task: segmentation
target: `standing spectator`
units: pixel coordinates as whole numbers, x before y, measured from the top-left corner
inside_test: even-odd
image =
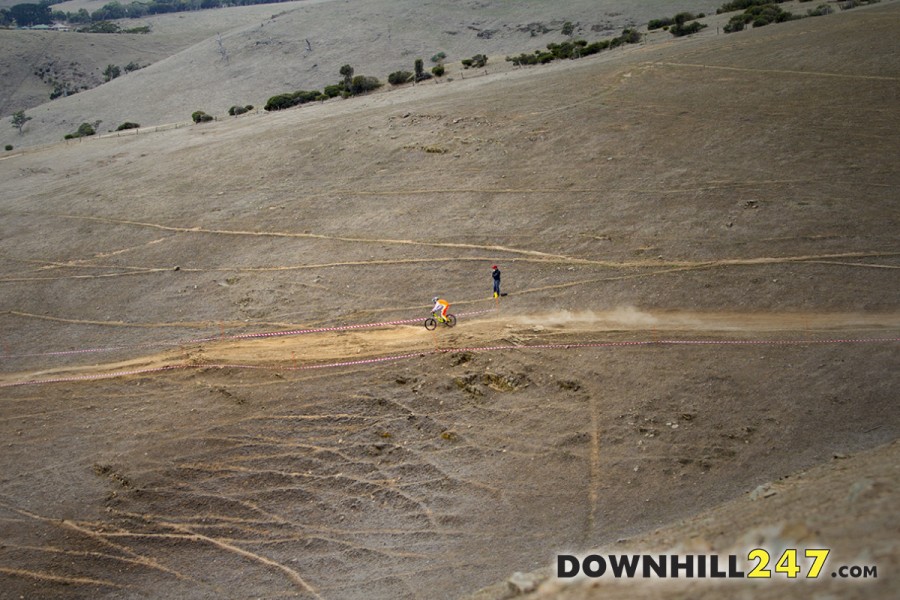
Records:
[[[501,273],[497,265],[493,265],[492,269],[493,287],[493,298],[499,298],[500,294]]]

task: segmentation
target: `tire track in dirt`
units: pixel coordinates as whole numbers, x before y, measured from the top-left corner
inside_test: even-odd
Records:
[[[870,80],[879,81],[900,82],[900,77],[875,75],[847,74],[817,71],[809,71],[778,69],[768,69],[712,65],[693,63],[669,62],[657,62],[652,64],[666,66],[733,71],[745,73],[796,75],[857,80]]]
[[[485,250],[564,260],[572,260],[570,257],[544,252],[493,245],[486,245],[444,242],[426,242],[414,240],[394,239],[360,238],[296,232],[275,232],[208,229],[197,226],[193,228],[162,225],[154,223],[98,217],[73,215],[54,215],[61,218],[85,220],[157,229],[182,233],[195,233],[237,236],[299,238],[358,243],[401,245],[462,249]]]
[[[891,329],[900,330],[900,313],[861,314],[845,313],[714,313],[680,311],[646,312],[626,307],[604,312],[572,312],[563,310],[544,314],[487,317],[475,320],[463,331],[456,330],[441,339],[438,351],[449,351],[482,346],[525,347],[520,344],[510,344],[504,340],[521,334],[556,335],[564,334],[574,340],[595,340],[598,335],[627,332],[671,332],[689,336],[726,332],[736,332],[758,338],[761,333],[794,332],[852,332]],[[189,368],[250,368],[291,370],[291,365],[308,367],[333,361],[350,361],[433,354],[435,349],[435,338],[421,327],[402,325],[393,327],[319,332],[298,336],[268,337],[214,340],[132,359],[91,365],[50,368],[0,375],[0,385],[14,385],[31,381],[80,377],[89,378],[111,373],[121,374]]]
[[[44,582],[57,583],[65,585],[84,585],[110,587],[120,589],[126,589],[128,586],[117,584],[109,581],[82,577],[69,577],[34,571],[19,569],[13,569],[4,567],[0,567],[0,572],[8,575],[17,576]]]
[[[201,583],[193,578],[186,576],[178,571],[164,566],[152,558],[138,553],[123,545],[117,544],[106,539],[105,533],[93,530],[77,522],[66,519],[56,519],[42,516],[32,512],[11,505],[0,500],[0,506],[10,511],[36,521],[77,532],[105,546],[115,549],[132,558],[138,563],[145,567],[161,571],[178,579],[195,583]]]

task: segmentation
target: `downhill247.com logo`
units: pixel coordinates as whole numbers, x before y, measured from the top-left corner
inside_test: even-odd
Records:
[[[714,554],[657,554],[617,554],[603,555],[593,554],[580,558],[567,554],[557,555],[557,577],[564,579],[582,575],[592,578],[608,577],[617,579],[654,578],[770,579],[776,577],[815,579],[821,576],[831,549],[806,549],[802,552],[796,549],[786,549],[773,561],[775,555],[762,548],[756,548],[748,552],[746,560],[750,568],[746,571],[739,556],[731,554],[724,558]],[[866,565],[841,565],[831,572],[831,577],[850,578],[877,578],[877,567]]]

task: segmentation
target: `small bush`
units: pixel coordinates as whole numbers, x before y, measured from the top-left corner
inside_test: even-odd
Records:
[[[488,60],[487,56],[480,54],[475,54],[472,58],[460,60],[465,69],[472,68],[480,68],[485,66]]]
[[[788,0],[733,0],[726,3],[717,10],[717,14],[741,10],[745,10],[751,7],[784,2]]]
[[[117,127],[116,131],[120,131],[132,129],[139,129],[140,125],[136,123],[132,122],[125,122]]]
[[[214,117],[202,111],[195,111],[191,116],[194,123],[198,123],[207,122],[214,120]]]
[[[670,26],[674,24],[674,20],[671,18],[663,18],[661,19],[654,19],[649,21],[648,26],[648,30],[653,30],[662,28]]]
[[[833,13],[833,9],[829,5],[825,4],[821,4],[814,9],[810,9],[807,11],[807,15],[812,17],[828,15]]]
[[[436,77],[442,77],[445,73],[445,67],[442,65],[435,65],[431,70],[432,74]]]
[[[235,105],[229,108],[228,114],[232,116],[237,116],[244,113],[248,112],[248,109],[242,106]]]
[[[68,134],[64,136],[64,139],[75,139],[83,137],[87,137],[95,135],[96,132],[94,126],[89,123],[85,122],[80,125],[75,133]]]
[[[614,41],[619,40],[620,43],[615,45],[640,43],[642,35],[635,29],[630,28],[626,28],[621,35],[614,39]]]
[[[314,90],[312,91],[300,90],[292,94],[295,104],[303,104],[315,101],[321,92]]]
[[[341,95],[344,90],[343,84],[335,84],[326,86],[323,90],[323,94],[329,97],[329,98],[333,98]]]
[[[14,149],[13,145],[9,144],[8,143],[5,147],[6,152],[7,151],[11,151]]]
[[[800,18],[790,13],[773,4],[766,4],[768,5],[754,6],[748,9],[745,13],[745,21],[749,18],[753,23],[754,27],[764,26],[773,23],[779,23]]]
[[[563,35],[570,36],[574,33],[574,26],[572,22],[567,21],[564,24],[561,31]]]
[[[446,53],[442,52],[438,52],[430,58],[431,62],[436,63],[440,63],[444,60],[446,59]]]
[[[282,110],[294,106],[293,95],[289,93],[284,94],[280,94],[269,98],[263,109],[269,111]]]
[[[399,70],[389,74],[388,78],[388,82],[392,85],[401,85],[410,82],[413,78],[413,73],[408,71],[403,70]]]
[[[738,32],[743,30],[745,25],[744,20],[744,15],[736,15],[731,17],[728,23],[724,26],[723,31],[726,33]]]
[[[698,32],[707,26],[706,24],[702,24],[698,21],[694,21],[689,24],[678,24],[670,29],[671,34],[676,37],[680,37],[693,34]]]
[[[358,95],[372,91],[383,85],[377,78],[370,76],[358,75],[352,78],[349,92],[353,95]]]
[[[523,53],[514,57],[506,57],[505,61],[512,62],[515,66],[526,65],[545,64],[557,59],[574,59],[598,53],[604,50],[628,43],[636,43],[640,41],[642,35],[634,29],[625,29],[621,35],[612,39],[589,43],[584,40],[577,40],[560,44],[554,43],[547,44],[547,51],[537,50],[530,54]]]

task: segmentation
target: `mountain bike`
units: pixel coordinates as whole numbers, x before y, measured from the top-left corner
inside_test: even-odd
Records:
[[[439,323],[443,323],[447,327],[452,327],[456,325],[457,319],[455,315],[448,313],[446,319],[441,319],[437,317],[437,313],[433,313],[431,317],[427,318],[424,322],[424,325],[427,330],[432,331],[436,328]]]

